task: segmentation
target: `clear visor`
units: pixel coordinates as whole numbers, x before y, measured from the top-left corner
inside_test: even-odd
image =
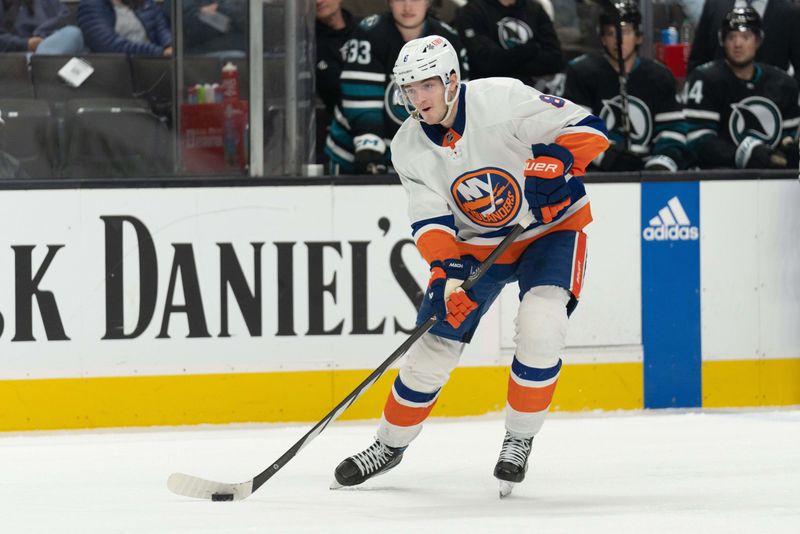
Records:
[[[411,117],[417,120],[421,120],[418,110],[418,105],[436,94],[436,90],[441,87],[442,83],[438,77],[434,77],[429,79],[399,87],[400,98],[404,106]]]
[[[415,84],[409,84],[401,87],[401,91],[404,97],[410,106],[416,108],[419,102],[434,95],[438,89],[442,87],[442,81],[437,77],[435,78],[431,78]]]

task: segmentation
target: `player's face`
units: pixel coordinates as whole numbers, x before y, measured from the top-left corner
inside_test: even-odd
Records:
[[[746,66],[754,61],[757,49],[760,44],[760,39],[753,31],[732,31],[727,34],[723,42],[726,59],[735,66]]]
[[[626,59],[630,58],[642,41],[642,36],[637,34],[634,26],[630,24],[622,24],[622,56]],[[601,43],[609,55],[614,59],[618,59],[617,38],[617,32],[615,26],[608,25],[603,27],[601,38]]]
[[[429,124],[437,124],[443,120],[447,110],[444,95],[445,90],[443,82],[437,77],[433,77],[422,81],[409,83],[403,86],[403,91],[406,97],[411,104],[418,112],[422,120]]]
[[[429,5],[429,0],[389,0],[389,6],[394,20],[399,26],[407,28],[416,28],[422,24],[426,16]]]
[[[323,20],[333,15],[340,10],[341,6],[341,0],[316,0],[316,17]]]

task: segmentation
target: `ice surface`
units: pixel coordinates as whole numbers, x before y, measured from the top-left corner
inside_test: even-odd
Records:
[[[165,488],[168,474],[178,471],[226,482],[241,482],[261,471],[305,433],[311,425],[247,425],[136,430],[0,434],[0,533],[211,533],[359,532],[512,533],[800,533],[800,410],[680,413],[673,412],[566,415],[552,413],[534,444],[528,479],[502,501],[492,471],[504,434],[500,415],[478,418],[431,420],[395,470],[356,489],[329,490],[334,466],[343,458],[370,445],[376,423],[344,423],[332,425],[250,498],[237,502],[199,501],[176,496]]]

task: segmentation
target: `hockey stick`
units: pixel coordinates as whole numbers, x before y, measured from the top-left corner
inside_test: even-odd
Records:
[[[373,385],[388,369],[398,359],[424,334],[439,320],[433,316],[416,328],[408,338],[377,368],[328,414],[272,464],[252,479],[242,483],[228,483],[216,482],[180,473],[174,473],[168,478],[167,486],[173,493],[184,496],[215,501],[228,501],[245,499],[257,490],[285,465],[301,450],[333,421],[337,419],[360,395]],[[467,290],[475,284],[494,263],[497,259],[533,221],[533,214],[529,211],[524,217],[477,268],[462,285],[462,289]]]
[[[631,130],[629,100],[627,85],[627,76],[625,64],[625,60],[623,56],[622,12],[618,11],[616,26],[616,42],[620,93],[622,128],[626,151],[631,152]]]

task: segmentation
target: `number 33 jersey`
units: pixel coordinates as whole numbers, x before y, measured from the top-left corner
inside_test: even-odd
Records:
[[[497,262],[513,263],[529,243],[547,233],[558,230],[580,230],[592,220],[589,202],[580,179],[589,163],[608,146],[607,132],[601,120],[570,101],[544,94],[512,78],[487,78],[461,83],[454,124],[450,129],[406,119],[391,143],[392,162],[408,195],[413,237],[422,256],[429,262],[468,255],[482,261],[523,216],[529,209],[524,194],[524,169],[526,160],[532,157],[531,145],[556,143],[570,150],[574,158],[569,184],[572,202],[565,214],[549,224],[533,222]]]

